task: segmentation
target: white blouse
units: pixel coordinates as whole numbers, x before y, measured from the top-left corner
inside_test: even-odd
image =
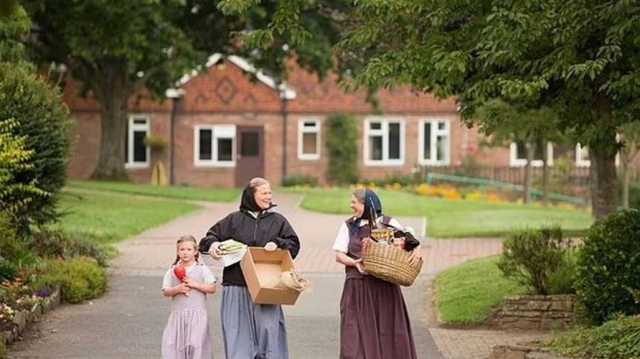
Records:
[[[188,277],[189,272],[193,270],[197,266],[202,266],[203,273],[204,279],[204,284],[211,284],[216,283],[216,279],[214,275],[209,268],[209,267],[203,264],[195,264],[186,268],[186,272]],[[163,280],[162,289],[173,287],[172,283],[173,271],[174,265],[165,273]]]
[[[333,246],[333,250],[344,253],[348,253],[349,237],[349,231],[345,222],[344,221],[339,229]],[[391,218],[389,225],[398,229],[404,230],[403,226],[394,218]],[[368,225],[368,221],[361,219],[359,225],[360,227]],[[377,222],[381,222],[383,218],[382,216],[377,218]]]

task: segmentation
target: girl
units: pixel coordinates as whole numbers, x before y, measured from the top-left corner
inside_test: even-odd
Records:
[[[215,290],[215,278],[208,267],[198,262],[199,255],[196,239],[191,236],[183,236],[177,242],[177,256],[172,268],[168,270],[164,277],[162,291],[165,296],[172,298],[172,308],[167,325],[164,330],[162,341],[162,359],[211,359],[213,355],[212,345],[209,330],[206,306],[206,294],[213,294]],[[180,275],[180,270],[174,270],[181,265],[186,271],[186,276]]]

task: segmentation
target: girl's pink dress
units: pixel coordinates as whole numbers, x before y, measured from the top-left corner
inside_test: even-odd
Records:
[[[213,359],[212,340],[209,329],[206,305],[206,294],[192,288],[188,295],[176,295],[172,300],[172,307],[167,325],[164,330],[162,340],[162,359]],[[210,282],[213,277],[207,267],[201,264],[195,264],[187,271],[187,276],[199,282]],[[165,276],[163,287],[170,286],[177,286],[180,282],[171,268]]]

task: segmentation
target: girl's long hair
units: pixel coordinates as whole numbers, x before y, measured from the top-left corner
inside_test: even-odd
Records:
[[[197,240],[192,236],[191,235],[187,235],[180,237],[176,244],[176,251],[177,251],[181,243],[189,242],[193,244],[195,251],[195,260],[198,264],[199,262],[199,256]],[[175,266],[180,260],[179,254],[176,254],[176,258],[173,264]]]

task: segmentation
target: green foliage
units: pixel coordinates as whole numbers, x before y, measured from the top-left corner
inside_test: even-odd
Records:
[[[121,140],[126,121],[126,106],[121,106],[137,89],[146,88],[158,97],[164,97],[166,88],[175,86],[176,81],[194,69],[201,71],[212,53],[243,55],[257,67],[267,70],[279,79],[285,79],[283,74],[288,58],[293,57],[305,68],[325,73],[333,66],[331,44],[337,41],[338,35],[328,16],[314,11],[291,18],[279,15],[279,11],[299,11],[306,7],[296,6],[295,1],[265,2],[251,2],[256,8],[207,0],[130,1],[126,0],[22,0],[23,4],[41,31],[32,43],[39,64],[64,63],[73,77],[81,83],[84,95],[90,90],[104,109],[102,121],[109,123],[102,135],[102,146],[94,177],[102,179],[120,179],[126,176],[123,163],[106,159],[124,157],[124,144]],[[257,40],[263,44],[260,51],[240,47],[246,41],[239,38],[250,29],[261,28],[273,19],[280,24],[271,29],[282,35],[284,27],[294,26],[299,20],[314,31],[316,42],[301,44],[306,36],[292,36],[301,41],[271,42],[267,31]],[[228,12],[247,11],[241,15],[233,15]]]
[[[36,291],[47,288],[53,288],[60,286],[62,290],[63,299],[69,303],[80,303],[86,300],[97,298],[105,292],[107,285],[107,278],[105,269],[99,266],[94,259],[83,257],[77,257],[67,261],[57,260],[51,260],[46,262],[40,269],[40,273],[34,281],[33,286]]]
[[[291,175],[293,176],[288,176],[283,179],[282,185],[286,187],[297,186],[310,186],[314,187],[318,185],[318,178],[313,176],[297,175]]]
[[[54,220],[57,216],[55,206],[60,188],[64,185],[70,137],[69,131],[70,127],[69,114],[58,93],[23,66],[5,63],[0,63],[0,177],[3,185],[0,190],[0,206],[7,214],[20,233],[28,232],[30,224],[42,224]]]
[[[633,209],[614,213],[593,225],[588,232],[578,258],[577,279],[576,287],[578,298],[585,307],[588,318],[597,323],[602,323],[616,313],[633,314],[640,314],[640,305],[634,300],[633,291],[640,289],[640,211]]]
[[[563,259],[559,267],[549,275],[549,294],[575,294],[575,286],[577,266],[577,251],[573,250],[569,250],[564,253]]]
[[[358,133],[357,120],[353,117],[342,114],[331,115],[327,120],[327,136],[326,144],[329,157],[328,179],[333,183],[340,184],[346,184],[355,183],[358,179]]]
[[[503,254],[499,262],[498,266],[505,276],[513,279],[533,290],[537,294],[550,294],[550,278],[564,265],[566,258],[566,251],[569,246],[569,241],[563,239],[562,232],[558,226],[551,228],[543,228],[539,230],[523,230],[511,234],[503,244]]]
[[[640,317],[626,317],[622,316],[609,321],[598,327],[588,328],[580,328],[561,335],[551,342],[551,347],[557,352],[563,355],[575,358],[608,359],[640,359]]]
[[[31,23],[25,11],[22,7],[16,5],[15,1],[11,1],[3,0],[2,5],[6,2],[13,3],[12,5],[5,5],[12,9],[4,8],[0,4],[0,13],[6,11],[0,20],[0,62],[11,62],[15,63],[25,60],[25,47],[23,43],[31,27]]]
[[[6,359],[7,357],[7,353],[5,345],[4,338],[0,337],[0,359]],[[0,334],[0,336],[2,335],[4,334]]]
[[[103,267],[107,266],[108,255],[106,250],[98,244],[85,239],[75,238],[61,230],[41,228],[33,233],[27,244],[30,250],[35,254],[41,257],[69,259],[80,256],[93,258]]]
[[[421,182],[423,180],[419,176],[403,175],[390,175],[383,179],[370,179],[372,180],[365,179],[361,179],[359,182],[366,184],[373,184],[378,187],[383,187],[389,185],[393,185],[398,184],[402,186],[407,186],[414,185]]]
[[[36,264],[38,260],[25,245],[21,239],[17,235],[15,230],[9,220],[0,212],[0,283],[4,280],[12,280],[18,276],[20,272]]]
[[[631,185],[630,184],[629,195],[629,203],[631,208],[640,209],[640,183],[636,183]]]

